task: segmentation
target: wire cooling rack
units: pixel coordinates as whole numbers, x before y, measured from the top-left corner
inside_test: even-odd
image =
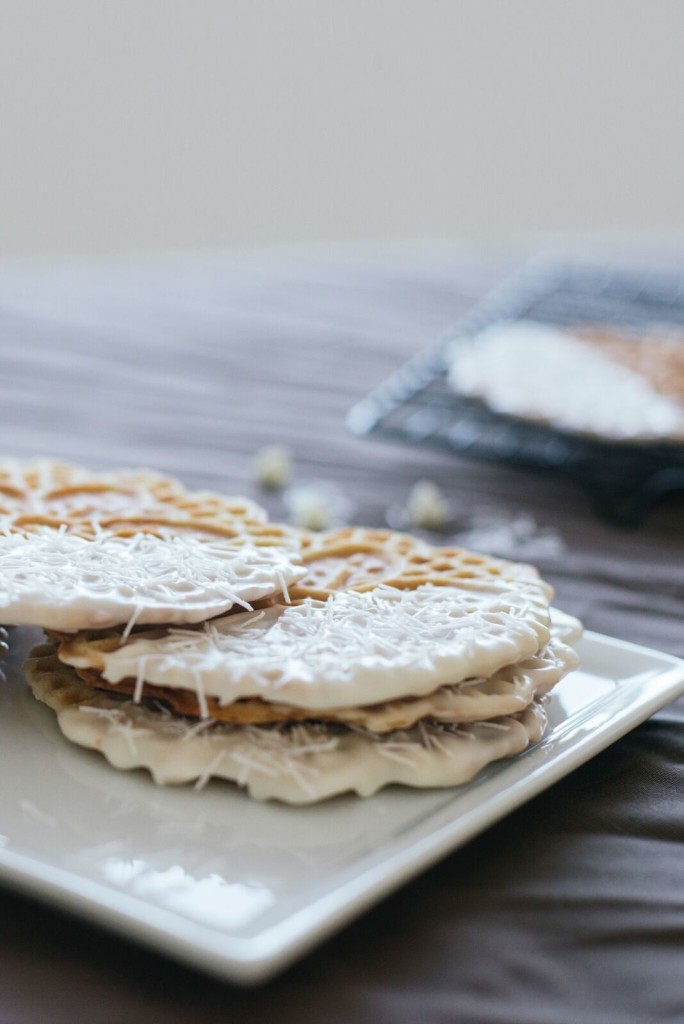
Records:
[[[608,266],[542,264],[535,262],[516,278],[491,294],[438,342],[409,361],[350,411],[347,423],[354,433],[446,448],[464,455],[568,475],[583,487],[599,515],[619,525],[638,526],[657,502],[677,491],[684,491],[684,445],[675,443],[616,443],[583,436],[496,413],[479,401],[457,394],[447,381],[447,351],[496,321],[522,319],[560,326],[587,324],[639,329],[659,325],[684,329],[684,274],[643,272]]]

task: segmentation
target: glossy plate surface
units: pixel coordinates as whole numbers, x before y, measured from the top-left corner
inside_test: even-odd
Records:
[[[347,796],[315,807],[295,808],[254,802],[228,784],[213,783],[201,791],[156,787],[145,772],[122,773],[111,768],[99,754],[72,746],[59,732],[53,712],[34,700],[21,675],[21,663],[40,632],[16,628],[5,666],[7,679],[0,687],[0,880],[227,980],[247,984],[265,980],[392,890],[480,832],[584,762],[684,692],[684,661],[590,632],[581,643],[582,669],[571,674],[555,691],[550,704],[550,731],[542,742],[515,758],[489,767],[473,782],[457,789],[418,791],[391,788],[366,801]]]

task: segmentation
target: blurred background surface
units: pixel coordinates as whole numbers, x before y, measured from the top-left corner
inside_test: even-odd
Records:
[[[684,93],[684,3],[666,0],[338,0],[0,0],[0,258],[222,248],[305,243],[446,239],[498,243],[543,236],[679,236],[684,228],[682,100]]]

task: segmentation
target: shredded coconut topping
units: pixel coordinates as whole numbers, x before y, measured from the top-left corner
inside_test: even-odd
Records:
[[[223,613],[236,605],[250,610],[250,602],[269,595],[302,576],[304,570],[294,563],[290,554],[281,548],[256,546],[190,536],[159,537],[143,533],[127,538],[102,534],[91,540],[46,527],[27,535],[6,532],[0,536],[0,618],[9,624],[36,625],[67,631],[86,628],[100,628],[127,622],[127,634],[136,623],[198,621]]]
[[[190,689],[227,703],[242,697],[257,696],[299,706],[325,708],[375,703],[403,696],[430,693],[443,684],[485,676],[533,654],[549,639],[548,595],[542,583],[532,576],[509,581],[494,579],[487,589],[470,590],[429,584],[405,591],[382,585],[369,592],[340,591],[324,602],[309,599],[292,606],[275,605],[254,613],[240,613],[213,620],[201,630],[170,629],[163,636],[136,634],[114,651],[91,651],[86,643],[61,648],[60,658],[71,665],[88,668],[93,657],[102,664],[103,677],[113,683],[139,676],[143,658],[145,681],[158,685]]]
[[[232,780],[260,799],[274,798],[297,804],[315,801],[350,790],[367,796],[393,781],[412,786],[454,786],[468,781],[491,761],[518,753],[542,737],[547,722],[542,702],[535,702],[518,715],[460,726],[426,720],[413,727],[378,736],[369,730],[319,722],[268,726],[245,726],[194,722],[173,714],[156,702],[137,704],[127,698],[94,691],[57,660],[50,644],[35,649],[24,670],[36,696],[57,711],[60,728],[73,743],[99,750],[117,768],[146,767],[159,784],[193,782],[201,789],[212,776]]]

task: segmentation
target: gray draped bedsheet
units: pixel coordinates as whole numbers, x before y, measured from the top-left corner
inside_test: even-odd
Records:
[[[3,452],[23,458],[43,454],[102,468],[143,464],[174,473],[190,486],[246,493],[265,501],[274,518],[285,515],[280,495],[263,496],[253,482],[252,457],[260,447],[277,440],[292,448],[298,481],[334,481],[355,507],[355,522],[384,526],[388,509],[401,507],[413,482],[428,478],[444,490],[459,529],[481,525],[493,508],[499,517],[533,516],[533,533],[513,554],[535,562],[556,589],[558,605],[582,618],[587,628],[684,656],[684,498],[667,500],[635,531],[599,522],[582,493],[569,481],[470,460],[443,452],[353,437],[344,424],[348,409],[401,363],[440,334],[519,263],[515,258],[434,246],[396,251],[267,253],[238,257],[183,257],[39,268],[6,267],[0,274],[1,427]],[[339,1022],[457,1021],[461,1024],[591,1024],[684,1020],[684,702],[679,700],[530,803],[381,903],[277,979],[253,991],[218,982],[7,888],[0,889],[0,1022],[218,1021]]]

